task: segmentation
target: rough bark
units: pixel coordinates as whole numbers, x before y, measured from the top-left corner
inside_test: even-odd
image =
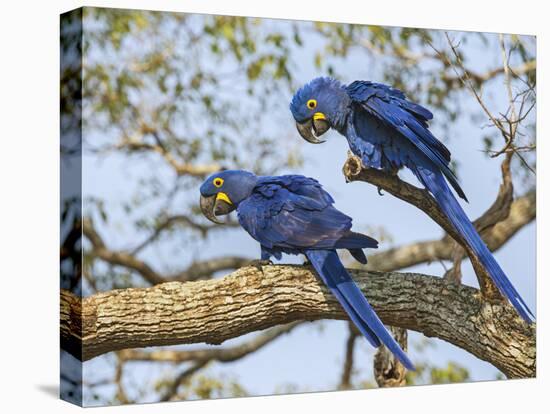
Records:
[[[381,346],[375,353],[373,365],[374,371],[374,376],[378,386],[382,388],[387,387],[397,387],[406,385],[406,376],[407,370],[388,348]],[[406,329],[394,327],[390,327],[390,331],[403,350],[407,353],[408,347],[408,334]]]
[[[445,230],[445,232],[461,246],[469,257],[477,277],[481,291],[486,299],[495,302],[504,300],[498,289],[473,250],[454,227],[427,190],[416,187],[400,179],[397,174],[393,175],[374,169],[364,167],[360,158],[349,152],[347,160],[343,167],[343,173],[347,181],[361,181],[368,182],[404,201],[420,209]],[[513,196],[513,187],[510,172],[510,156],[502,163],[502,175],[503,181],[500,186],[499,193],[493,204],[474,224],[479,232],[489,229],[495,224],[508,216],[511,207]]]
[[[61,331],[63,348],[82,360],[87,360],[107,352],[129,348],[206,342],[214,344],[251,332],[296,321],[327,319],[346,319],[346,315],[333,297],[317,280],[309,267],[297,266],[269,265],[260,270],[253,266],[244,267],[221,279],[183,283],[171,282],[148,288],[121,289],[93,295],[81,301],[65,290],[61,296]],[[534,377],[536,364],[535,325],[529,326],[508,305],[485,302],[477,289],[449,282],[435,277],[410,273],[387,273],[351,270],[352,274],[385,324],[420,332],[429,337],[437,337],[453,344],[494,365],[510,378]]]

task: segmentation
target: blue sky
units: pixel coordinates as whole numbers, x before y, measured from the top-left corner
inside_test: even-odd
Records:
[[[290,112],[283,109],[272,122],[279,127],[282,145],[297,146],[304,157],[304,165],[298,170],[288,170],[283,172],[299,173],[317,178],[334,197],[338,208],[354,218],[354,228],[360,231],[381,226],[392,236],[393,242],[382,242],[380,249],[415,241],[441,238],[442,230],[420,211],[389,195],[379,196],[375,187],[364,183],[345,183],[341,170],[348,148],[344,138],[331,131],[325,144],[313,146],[303,142],[296,132]],[[214,376],[238,380],[251,395],[270,394],[283,386],[296,385],[302,391],[331,390],[337,386],[341,374],[347,329],[346,323],[341,321],[324,321],[316,324],[307,323],[250,356],[231,364],[215,364],[206,371]],[[128,160],[118,155],[108,156],[98,160],[97,155],[86,154],[84,158],[83,188],[84,198],[90,195],[104,199],[111,218],[108,226],[98,223],[99,230],[112,248],[127,248],[136,239],[142,239],[129,224],[119,202],[131,198],[139,185],[138,178],[151,172],[151,164],[140,163],[138,158],[129,166]],[[446,142],[455,159],[460,161],[459,180],[471,203],[461,203],[471,219],[478,217],[494,201],[500,181],[500,160],[488,159],[482,152],[481,127],[462,115],[449,129],[452,139]],[[181,245],[148,249],[142,255],[155,267],[182,268],[193,259],[200,260],[227,254],[246,255],[256,259],[259,255],[259,246],[248,234],[241,229],[214,233],[205,241],[181,250]],[[497,259],[531,308],[535,309],[535,223],[524,228],[496,254]],[[443,341],[434,340],[437,346],[420,355],[414,349],[410,351],[413,361],[418,358],[442,365],[450,359],[468,367],[473,381],[494,379],[498,372],[494,367]],[[382,68],[368,65],[368,58],[353,52],[337,70],[345,76],[345,82],[361,79],[380,80]],[[160,364],[133,363],[125,372],[126,384],[147,387],[142,381],[153,381],[158,374],[175,375],[177,367]],[[311,47],[297,57],[296,82],[300,84],[325,73],[319,72],[312,63],[317,40],[305,38]],[[113,357],[105,356],[84,363],[84,375],[88,382],[113,376]],[[357,346],[356,363],[359,379],[370,379],[373,349],[362,338]],[[473,40],[468,43],[468,51],[479,63],[480,71],[494,64],[494,54],[488,53]],[[409,270],[440,276],[444,272],[440,262],[413,267]],[[465,261],[463,268],[465,284],[478,286],[471,266]],[[159,159],[154,172],[169,182],[175,178]],[[198,198],[198,186],[180,194],[181,200],[187,202]],[[460,99],[470,109],[478,106],[473,98],[464,93]],[[443,129],[436,116],[431,129],[441,138]],[[422,341],[423,335],[411,332],[409,339],[411,344]],[[503,97],[497,84],[491,97],[498,103]],[[92,139],[114,139],[114,137],[98,137],[91,131],[84,131]],[[247,339],[251,335],[226,342],[225,347]],[[301,262],[301,258],[285,256],[283,262]],[[146,399],[154,401],[159,397],[152,393]],[[286,25],[286,21],[272,21],[271,24]],[[414,181],[409,173],[401,176]],[[195,345],[181,348],[197,348],[205,345]]]

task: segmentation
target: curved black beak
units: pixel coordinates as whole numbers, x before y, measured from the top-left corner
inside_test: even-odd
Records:
[[[301,123],[296,122],[297,129],[300,135],[307,141],[313,144],[320,144],[326,141],[317,139],[330,129],[330,125],[326,119],[310,119],[306,121]]]
[[[200,207],[203,214],[206,218],[213,222],[217,224],[226,224],[217,218],[217,216],[225,215],[230,213],[236,208],[234,204],[228,202],[218,197],[218,195],[214,195],[207,197],[201,195],[200,200]]]

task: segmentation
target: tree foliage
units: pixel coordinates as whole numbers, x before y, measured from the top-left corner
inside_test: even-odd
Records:
[[[128,181],[121,194],[112,194],[106,189],[84,190],[85,248],[83,268],[84,294],[124,287],[147,286],[162,280],[191,280],[211,278],[221,271],[239,268],[247,257],[218,257],[206,262],[194,261],[194,251],[216,243],[216,233],[231,232],[236,223],[229,221],[229,230],[207,223],[199,213],[193,192],[204,176],[223,167],[250,169],[261,175],[295,170],[304,162],[287,107],[291,94],[303,81],[304,67],[348,81],[345,69],[350,62],[365,62],[354,70],[358,77],[390,83],[435,111],[441,129],[452,139],[452,124],[462,119],[482,127],[471,143],[493,157],[513,153],[513,176],[522,194],[535,187],[535,152],[536,54],[534,37],[455,32],[447,33],[435,30],[312,22],[297,22],[252,18],[127,10],[84,8],[82,116],[85,178],[84,183],[105,165]],[[237,382],[204,375],[200,368],[177,381],[171,376],[157,379],[156,391],[162,398],[205,398],[247,394]],[[407,384],[461,382],[469,379],[468,371],[453,361],[442,367],[431,365],[428,359],[417,373],[407,375]],[[79,100],[70,98],[76,92],[62,78],[63,113],[72,113]],[[117,400],[124,403],[123,393],[119,388]],[[487,112],[475,100],[478,95]],[[494,123],[487,114],[494,114]],[[64,211],[65,222],[70,215]]]

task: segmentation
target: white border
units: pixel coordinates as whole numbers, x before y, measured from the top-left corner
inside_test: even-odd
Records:
[[[73,412],[77,409],[45,392],[58,382],[58,275],[57,271],[58,237],[56,213],[58,206],[58,14],[83,5],[76,1],[62,0],[53,5],[49,2],[20,1],[4,2],[0,17],[1,43],[0,83],[0,125],[1,211],[0,218],[2,297],[0,301],[2,326],[0,343],[2,359],[2,410],[8,412],[23,410],[60,413]],[[94,2],[88,5],[316,20],[483,31],[498,31],[538,35],[538,137],[538,177],[548,177],[545,164],[548,155],[545,142],[550,135],[544,114],[548,114],[548,23],[543,1],[457,1],[453,2],[408,0],[374,1],[363,0],[254,2],[241,0],[178,1],[158,0],[112,0]],[[540,412],[539,406],[550,388],[547,352],[538,354],[538,378],[534,380],[506,381],[458,385],[414,387],[401,389],[328,393],[135,406],[115,408],[119,412],[234,412],[353,412],[383,412],[462,413],[472,409],[477,413]],[[547,330],[548,301],[543,300],[543,292],[548,292],[548,252],[548,214],[542,206],[547,204],[547,182],[541,180],[538,187],[538,350],[548,349]],[[106,412],[114,408],[98,408],[94,412]]]

